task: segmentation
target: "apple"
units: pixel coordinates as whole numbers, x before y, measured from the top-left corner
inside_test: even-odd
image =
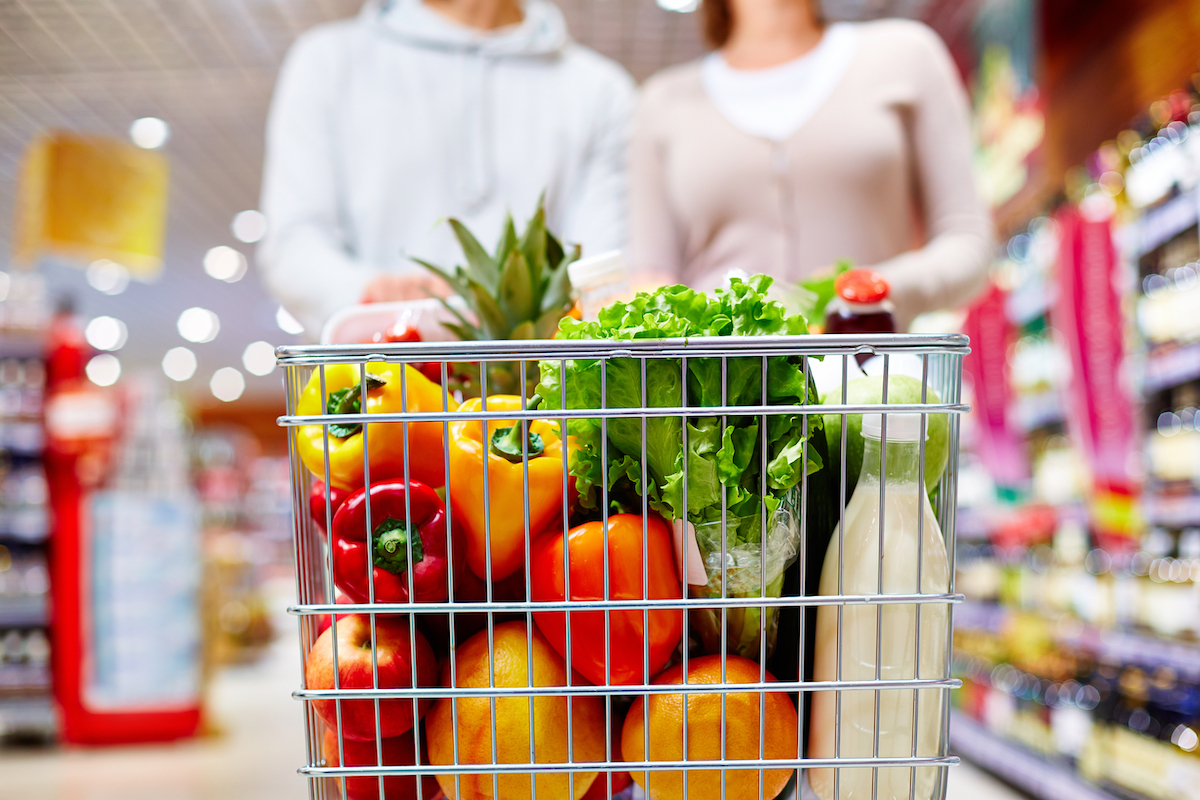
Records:
[[[925,461],[925,483],[927,492],[932,492],[939,482],[949,458],[948,417],[945,413],[929,413],[927,417]],[[848,414],[846,430],[846,502],[850,500],[859,479],[863,456],[862,414]],[[830,485],[835,492],[840,492],[841,414],[825,414],[823,418],[829,461]],[[881,376],[868,376],[849,381],[847,385],[847,405],[882,404],[883,380]],[[905,375],[893,374],[888,377],[888,404],[921,404],[921,380]],[[825,393],[821,399],[823,405],[841,405],[841,386]],[[936,404],[941,402],[935,391],[927,386],[925,403]]]
[[[415,764],[412,731],[404,735],[383,739],[381,743],[382,757],[382,766],[406,766]],[[347,767],[369,767],[380,766],[376,742],[342,738],[342,751]],[[383,777],[383,800],[415,800],[418,796],[415,778],[410,775],[393,775]],[[380,800],[379,777],[346,777],[344,789],[345,800]],[[330,767],[340,767],[338,740],[334,729],[326,728],[323,736],[322,747],[326,765]],[[422,798],[433,800],[441,790],[433,775],[421,775]],[[428,760],[423,751],[422,763],[428,764]],[[338,779],[338,785],[342,787],[342,780]]]
[[[318,634],[322,634],[331,627],[331,615],[323,614],[318,617]],[[350,598],[340,592],[335,590],[335,604],[352,604],[353,602]],[[340,620],[344,615],[339,615],[336,616]]]
[[[306,664],[306,683],[308,689],[333,689],[336,675],[339,689],[368,689],[373,687],[371,622],[368,615],[351,614],[340,617],[335,626],[321,634],[309,652]],[[434,654],[425,637],[418,631],[411,635],[407,617],[378,615],[375,622],[378,687],[384,689],[408,688],[413,686],[414,668],[410,660],[414,645],[410,637],[415,635],[417,687],[432,687],[438,685],[438,669]],[[373,741],[377,734],[374,699],[344,699],[340,701],[342,732],[346,739]],[[404,699],[384,699],[379,701],[378,735],[385,738],[394,737],[411,730],[414,725],[412,700]],[[312,700],[315,712],[332,728],[338,724],[337,699]],[[432,700],[426,698],[418,702],[417,718],[424,714]],[[336,667],[333,653],[335,634],[337,645]]]

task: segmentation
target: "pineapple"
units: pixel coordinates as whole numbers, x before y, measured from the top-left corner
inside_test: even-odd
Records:
[[[456,219],[449,220],[468,265],[449,270],[419,259],[414,260],[447,282],[463,299],[475,318],[474,323],[444,300],[443,304],[459,321],[442,324],[462,340],[501,340],[551,338],[558,328],[559,321],[572,309],[571,288],[567,265],[581,257],[578,244],[566,247],[546,228],[543,198],[519,239],[511,215],[507,216],[494,254],[489,254],[470,231]],[[489,394],[516,394],[520,389],[519,362],[488,363],[487,390]],[[451,376],[453,386],[468,396],[481,394],[478,364],[454,365]],[[526,397],[539,381],[537,361],[526,362]]]

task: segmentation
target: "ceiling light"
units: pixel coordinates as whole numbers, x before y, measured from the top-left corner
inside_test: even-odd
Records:
[[[665,10],[681,13],[690,13],[695,11],[699,5],[699,0],[656,0],[657,4]]]
[[[271,344],[265,341],[256,341],[247,346],[242,357],[243,364],[246,370],[254,375],[263,376],[270,374],[276,367],[274,348]]]
[[[177,330],[183,338],[189,341],[197,343],[204,343],[212,341],[216,336],[220,329],[219,319],[214,312],[200,307],[193,307],[182,312],[177,322]]]
[[[166,122],[156,117],[144,117],[136,120],[130,125],[129,134],[134,144],[145,149],[158,149],[166,143],[170,136],[170,129]]]
[[[247,243],[255,243],[262,239],[267,229],[267,219],[259,210],[245,210],[235,215],[231,226],[233,234],[238,240]]]
[[[203,260],[204,269],[208,275],[216,279],[231,283],[238,281],[246,274],[247,264],[245,257],[238,251],[231,247],[220,245],[208,250]]]
[[[181,382],[190,379],[197,370],[197,359],[193,352],[185,347],[180,346],[168,350],[162,360],[162,368],[165,375],[174,381]]]
[[[109,295],[119,295],[128,287],[130,280],[130,274],[126,267],[108,259],[100,259],[91,263],[86,270],[86,280],[96,290]]]
[[[276,321],[280,329],[289,334],[297,335],[303,333],[305,329],[301,323],[297,320],[281,305],[276,312]]]
[[[85,337],[88,343],[93,347],[100,350],[109,351],[119,350],[127,341],[127,327],[121,320],[108,316],[101,316],[93,319],[88,323],[85,329]]]
[[[8,273],[0,270],[0,303],[6,300],[10,291],[11,279]]]
[[[231,402],[238,399],[243,393],[245,386],[245,380],[241,372],[231,366],[216,370],[210,382],[210,388],[214,397],[225,402]]]
[[[121,366],[118,358],[110,354],[106,353],[93,357],[87,364],[85,370],[88,378],[97,385],[104,387],[110,386],[117,381],[121,373]]]

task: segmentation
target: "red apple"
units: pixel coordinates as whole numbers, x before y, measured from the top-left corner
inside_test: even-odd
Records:
[[[331,615],[318,615],[318,634],[321,634],[328,630],[331,624]],[[353,602],[350,598],[343,594],[339,591],[335,590],[335,604],[352,604]],[[336,616],[340,620],[344,615],[339,615]]]
[[[341,617],[334,627],[320,635],[308,655],[306,666],[306,681],[308,689],[333,689],[336,672],[340,689],[367,689],[373,686],[371,627],[369,615],[350,614]],[[379,615],[375,623],[378,687],[384,689],[408,688],[413,686],[414,667],[411,662],[412,645],[408,620],[403,617]],[[371,699],[340,700],[342,731],[345,739],[372,740],[376,738],[375,700]],[[411,699],[384,699],[379,701],[380,713],[378,732],[383,738],[394,737],[412,729],[414,723]],[[419,688],[438,685],[438,670],[434,653],[423,635],[415,632],[416,683]],[[313,700],[314,711],[331,727],[337,727],[337,699]],[[418,716],[423,716],[432,700],[424,699],[418,702]],[[335,668],[333,645],[335,631],[337,639],[337,660]]]
[[[415,763],[412,732],[406,734],[382,740],[382,766],[407,766]],[[372,767],[380,765],[375,741],[362,741],[344,738],[341,745],[347,767]],[[395,775],[383,777],[383,800],[414,800],[418,797],[415,778],[410,775]],[[345,800],[380,800],[379,777],[352,777],[345,779]],[[340,767],[337,736],[332,728],[325,728],[322,747],[326,765],[330,767]],[[433,800],[441,790],[433,775],[421,775],[422,798]],[[429,763],[422,746],[422,764]],[[338,778],[338,786],[343,784]]]

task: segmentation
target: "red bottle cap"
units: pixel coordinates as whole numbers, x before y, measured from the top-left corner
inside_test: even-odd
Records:
[[[864,304],[878,303],[887,298],[890,288],[884,277],[876,272],[866,269],[854,269],[841,274],[835,281],[835,290],[839,297],[848,302]]]

